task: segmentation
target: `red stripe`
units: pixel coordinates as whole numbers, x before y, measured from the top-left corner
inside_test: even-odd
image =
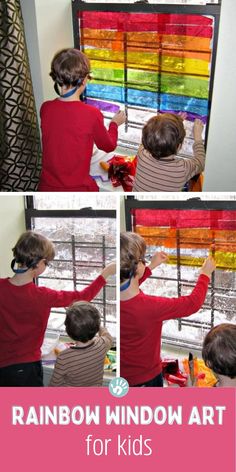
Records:
[[[204,16],[186,15],[147,14],[125,13],[97,12],[79,12],[79,16],[81,21],[80,26],[81,28],[85,28],[105,30],[113,30],[123,32],[130,32],[153,31],[162,34],[182,35],[212,38],[212,32],[213,20]]]
[[[134,226],[145,226],[150,227],[154,226],[161,227],[186,228],[206,228],[224,230],[236,230],[236,211],[229,211],[225,210],[221,211],[215,210],[163,210],[141,209],[134,209],[130,211],[134,217]]]
[[[156,24],[158,18],[158,23],[168,24],[167,23],[173,24],[212,25],[213,21],[212,18],[200,15],[168,14],[157,13],[151,14],[134,13],[116,12],[95,12],[86,11],[84,12],[78,12],[78,16],[82,19],[89,21],[93,20],[95,18],[103,23],[107,21],[125,22],[129,22],[144,23],[144,22]]]

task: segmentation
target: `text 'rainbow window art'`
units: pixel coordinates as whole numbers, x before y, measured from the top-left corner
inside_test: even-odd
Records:
[[[90,58],[92,75],[93,79],[86,89],[86,96],[87,102],[100,108],[108,118],[120,108],[126,110],[127,116],[127,122],[119,132],[120,144],[139,144],[141,139],[141,130],[144,124],[149,118],[157,113],[170,112],[176,113],[183,112],[187,113],[185,124],[187,135],[180,155],[192,156],[192,124],[195,118],[201,118],[206,124],[209,113],[209,99],[212,53],[212,47],[214,32],[214,17],[201,15],[185,14],[79,11],[78,14],[81,50]]]

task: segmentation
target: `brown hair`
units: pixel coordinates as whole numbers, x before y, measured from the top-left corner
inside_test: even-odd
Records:
[[[77,341],[86,342],[92,339],[100,329],[100,314],[96,307],[91,303],[83,301],[73,303],[66,311],[65,325],[67,333],[73,340]]]
[[[137,271],[137,266],[140,260],[144,258],[146,250],[146,244],[144,239],[139,235],[135,233],[131,232],[123,232],[120,236],[120,283],[127,279],[131,276],[135,276]]]
[[[177,153],[179,146],[182,145],[185,135],[185,131],[182,118],[180,116],[168,113],[166,113],[150,118],[144,127],[142,133],[142,143],[144,147],[154,158],[159,159],[172,155]]]
[[[45,259],[49,261],[53,260],[55,256],[55,251],[53,243],[49,239],[42,235],[32,231],[26,231],[21,235],[16,244],[12,249],[14,257],[17,263],[28,267],[32,267],[36,266],[41,259]]]
[[[203,343],[203,347],[202,354],[205,364],[210,368],[217,374],[229,377],[232,379],[236,377],[236,325],[228,323],[223,323],[211,329],[206,336]]]
[[[78,80],[83,80],[88,75],[90,70],[90,66],[89,59],[82,52],[77,49],[64,49],[56,53],[52,61],[51,66],[51,70],[50,75],[55,82],[61,86],[75,86],[78,84]]]

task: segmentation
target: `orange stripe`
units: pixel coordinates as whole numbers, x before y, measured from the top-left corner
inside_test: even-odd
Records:
[[[200,59],[209,62],[210,58],[210,53],[205,52],[175,50],[165,49],[166,50],[160,50],[164,56],[170,56],[186,58]],[[104,41],[93,39],[86,42],[86,46],[93,47],[97,49],[102,49],[118,51],[124,51],[124,44],[120,40],[108,41]],[[149,43],[146,48],[142,42],[142,46],[137,45],[133,45],[130,47],[128,47],[128,51],[141,52],[146,52],[146,53],[150,52],[151,54],[159,52],[158,48],[151,48]]]
[[[200,229],[179,229],[179,238],[181,242],[181,248],[199,249],[204,248],[210,249],[214,242],[214,250],[219,251],[224,251],[232,253],[236,253],[236,231],[231,231]],[[163,246],[167,248],[176,248],[176,229],[172,228],[141,227],[140,227],[136,227],[135,231],[143,237],[148,245],[159,246]]]
[[[196,37],[190,36],[164,35],[160,35],[156,33],[139,32],[135,33],[127,33],[127,41],[131,43],[134,46],[141,46],[145,43],[152,44],[161,44],[162,48],[182,50],[209,52],[211,49],[211,43],[209,38]],[[124,33],[116,31],[97,30],[89,29],[82,29],[82,37],[87,40],[84,42],[86,45],[93,44],[89,41],[96,40],[105,40],[106,42],[111,41],[119,42],[120,40],[123,44],[124,38]]]

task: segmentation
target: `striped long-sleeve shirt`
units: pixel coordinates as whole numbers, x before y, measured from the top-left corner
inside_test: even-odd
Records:
[[[58,355],[56,363],[50,383],[50,386],[55,387],[64,386],[78,387],[101,386],[103,381],[103,374],[104,362],[107,351],[112,347],[112,337],[107,330],[103,328],[100,336],[96,336],[90,343],[83,346],[79,346],[75,345],[63,351]]]
[[[193,144],[193,157],[189,158],[181,158],[173,155],[157,160],[141,145],[138,151],[137,158],[138,158],[137,167],[133,190],[135,192],[149,192],[153,191],[160,192],[174,192],[181,191],[186,183],[194,176],[200,173],[204,170],[205,162],[205,149],[202,141],[198,141]]]

